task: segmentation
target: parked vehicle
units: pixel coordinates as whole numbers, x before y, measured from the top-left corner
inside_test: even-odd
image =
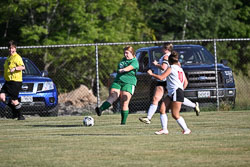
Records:
[[[41,116],[57,116],[58,114],[58,93],[56,87],[56,86],[53,82],[48,76],[47,78],[48,72],[45,71],[41,72],[33,62],[27,58],[23,58],[23,61],[25,65],[25,69],[23,72],[23,80],[22,89],[20,92],[19,96],[19,100],[22,106],[22,110],[23,114],[38,114]],[[2,117],[6,116],[7,117],[11,117],[11,114],[10,109],[5,103],[1,102],[0,105],[0,116]],[[0,57],[0,87],[1,89],[5,81],[3,76],[4,72],[4,63],[6,59],[6,57]]]
[[[215,63],[215,59],[213,55],[204,47],[199,45],[174,45],[174,49],[179,53],[179,60],[184,70],[186,76],[189,83],[187,88],[184,91],[185,97],[195,102],[199,102],[201,105],[216,104],[217,97],[216,94],[216,80]],[[154,60],[158,60],[163,54],[161,46],[155,46],[153,47],[149,47],[141,48],[136,51],[136,56],[139,62],[140,67],[137,73],[137,78],[138,82],[133,96],[130,103],[130,108],[131,112],[141,110],[147,110],[152,100],[153,95],[156,82],[155,78],[151,78],[147,73],[147,70],[150,68],[153,72],[158,70],[152,63]],[[231,105],[235,105],[236,91],[235,84],[233,74],[231,68],[227,66],[227,61],[222,59],[221,63],[217,64],[218,89],[219,99],[227,102]],[[114,111],[119,111],[119,103],[116,102],[114,105]],[[112,73],[111,78],[115,77],[117,73]]]

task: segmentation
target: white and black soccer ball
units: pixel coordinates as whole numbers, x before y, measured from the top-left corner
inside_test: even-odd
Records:
[[[86,126],[94,126],[94,118],[90,116],[85,116],[87,117],[84,117],[83,121],[83,125]]]

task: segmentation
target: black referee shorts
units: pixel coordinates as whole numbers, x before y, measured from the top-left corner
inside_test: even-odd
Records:
[[[20,90],[21,92],[22,82],[8,81],[6,81],[3,86],[0,92],[0,93],[4,93],[7,95],[5,96],[9,96],[12,100],[17,100],[18,98],[18,97]]]

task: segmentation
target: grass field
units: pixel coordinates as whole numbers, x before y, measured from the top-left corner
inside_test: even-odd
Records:
[[[20,167],[25,166],[35,167],[54,166],[52,167],[93,166],[139,166],[143,167],[152,166],[186,166],[184,167],[207,166],[211,167],[218,166],[250,166],[250,111],[224,111],[222,112],[204,112],[198,117],[192,112],[186,112],[182,114],[192,132],[190,135],[183,135],[180,128],[169,114],[169,135],[160,136],[154,135],[154,132],[160,129],[159,113],[155,115],[150,125],[143,124],[137,119],[144,114],[133,114],[129,115],[126,127],[119,125],[120,121],[120,115],[116,114],[112,115],[104,115],[100,117],[93,115],[95,122],[95,126],[91,127],[86,127],[82,126],[82,121],[83,117],[77,116],[43,117],[31,117],[23,121],[0,119],[0,167],[16,166]]]

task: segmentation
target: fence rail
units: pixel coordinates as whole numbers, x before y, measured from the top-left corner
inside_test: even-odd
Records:
[[[94,92],[97,98],[96,105],[100,105],[101,101],[107,97],[108,91],[107,85],[109,74],[117,68],[115,64],[119,60],[116,56],[117,52],[120,59],[123,55],[119,46],[130,45],[140,48],[155,45],[159,45],[168,42],[175,44],[181,43],[190,44],[204,44],[208,45],[208,50],[215,55],[216,91],[216,103],[217,109],[220,109],[220,103],[217,65],[218,59],[221,59],[224,48],[230,48],[232,52],[239,54],[240,58],[236,60],[226,56],[225,54],[223,58],[229,58],[231,63],[233,70],[235,70],[237,91],[239,90],[243,99],[236,100],[236,106],[238,105],[245,106],[242,108],[249,108],[247,101],[250,96],[246,90],[248,90],[248,76],[246,75],[248,72],[248,67],[250,56],[250,43],[249,45],[250,38],[231,38],[229,39],[203,39],[179,40],[157,41],[126,42],[101,43],[81,44],[48,45],[40,46],[17,46],[18,52],[22,57],[24,56],[29,58],[38,66],[40,70],[48,70],[51,77],[59,89],[59,93],[61,94],[70,90],[74,90],[82,83],[83,83]],[[233,64],[240,60],[242,53],[247,54],[241,58],[244,60],[245,73],[238,72],[240,67]],[[0,47],[0,56],[6,56],[7,52],[7,47]],[[106,60],[112,61],[112,67],[107,67]],[[239,45],[238,50],[232,47],[236,44]],[[108,51],[113,53],[105,53]],[[75,51],[74,48],[78,48]]]

